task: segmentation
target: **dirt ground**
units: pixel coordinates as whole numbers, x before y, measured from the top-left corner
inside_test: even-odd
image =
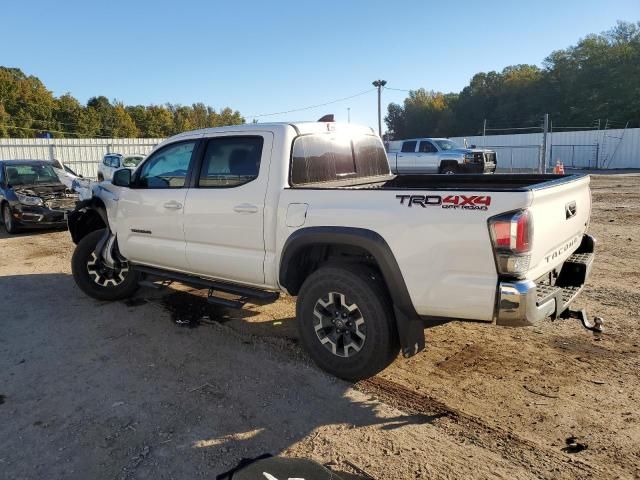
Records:
[[[396,479],[529,478],[640,478],[640,175],[592,176],[593,216],[590,231],[598,239],[596,263],[588,286],[574,305],[606,319],[606,332],[596,335],[582,328],[577,320],[549,321],[535,328],[509,329],[456,321],[426,329],[428,349],[410,360],[400,359],[377,377],[353,385],[327,376],[315,368],[296,342],[293,299],[285,298],[268,305],[252,305],[241,311],[208,306],[201,292],[185,293],[186,287],[142,288],[134,299],[110,304],[89,299],[74,286],[69,265],[73,246],[66,232],[40,232],[9,236],[0,232],[0,479],[78,478],[139,479],[213,478],[245,458],[267,453],[311,458],[356,478]]]

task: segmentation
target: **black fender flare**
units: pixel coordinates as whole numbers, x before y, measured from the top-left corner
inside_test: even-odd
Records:
[[[424,331],[424,323],[416,311],[411,300],[406,284],[392,250],[382,236],[372,230],[353,227],[322,226],[301,228],[292,233],[285,242],[280,260],[279,282],[286,289],[293,269],[297,268],[293,260],[302,249],[315,245],[342,245],[363,248],[375,259],[388,289],[393,305],[398,333],[403,355],[409,357],[424,349],[425,344]],[[293,295],[298,291],[290,291]]]
[[[461,166],[460,162],[458,160],[454,159],[444,159],[440,161],[439,172],[443,172],[441,171],[446,167],[454,167],[458,173],[459,169],[460,171]]]
[[[79,242],[88,232],[84,226],[88,217],[93,216],[97,214],[100,219],[108,231],[109,229],[109,223],[106,209],[103,203],[95,198],[90,199],[77,202],[74,210],[69,212],[67,222],[69,231],[74,244],[78,244]]]

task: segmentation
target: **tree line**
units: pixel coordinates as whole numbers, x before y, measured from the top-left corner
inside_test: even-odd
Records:
[[[240,124],[245,121],[240,113],[227,107],[217,110],[202,103],[195,103],[190,106],[168,104],[162,105],[137,105],[129,106],[117,101],[112,102],[104,96],[91,97],[84,106],[69,93],[55,97],[37,77],[25,74],[20,69],[0,66],[0,138],[7,137],[19,138],[41,136],[49,133],[52,137],[65,138],[90,138],[94,137],[127,138],[139,137],[150,138],[161,138],[192,129]]]
[[[621,127],[628,121],[630,126],[640,126],[640,23],[618,22],[616,26],[606,32],[588,35],[574,46],[552,52],[544,61],[542,67],[524,64],[507,67],[500,72],[492,71],[475,74],[468,85],[460,93],[446,93],[431,91],[421,88],[411,91],[402,105],[390,103],[385,120],[391,139],[427,136],[458,136],[482,134],[484,119],[490,126],[501,127],[541,126],[544,113],[549,113],[555,125],[574,126],[593,126],[597,119],[615,120],[614,126]],[[515,133],[507,130],[502,133]]]

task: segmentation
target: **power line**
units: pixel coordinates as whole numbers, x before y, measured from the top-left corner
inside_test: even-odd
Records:
[[[389,90],[405,92],[411,92],[416,90],[403,89],[390,87],[389,87],[384,87],[385,90]]]
[[[70,132],[62,131],[47,129],[42,129],[25,127],[21,127],[16,125],[8,124],[0,124],[1,126],[23,130],[33,131],[40,132],[46,132],[59,133],[67,135],[75,135],[81,137],[85,134],[78,132]],[[116,138],[111,136],[91,135],[91,138]]]
[[[371,92],[377,90],[374,88],[346,97],[341,98],[320,104],[303,107],[279,112],[267,113],[252,115],[243,115],[244,117],[249,118],[254,118],[279,115],[318,108],[324,106],[333,104],[354,98],[364,95]]]

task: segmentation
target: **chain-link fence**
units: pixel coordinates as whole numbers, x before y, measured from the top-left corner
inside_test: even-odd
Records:
[[[594,144],[551,144],[549,159],[552,166],[559,160],[565,168],[582,169],[594,169],[599,167],[598,163],[600,146],[598,142]]]

